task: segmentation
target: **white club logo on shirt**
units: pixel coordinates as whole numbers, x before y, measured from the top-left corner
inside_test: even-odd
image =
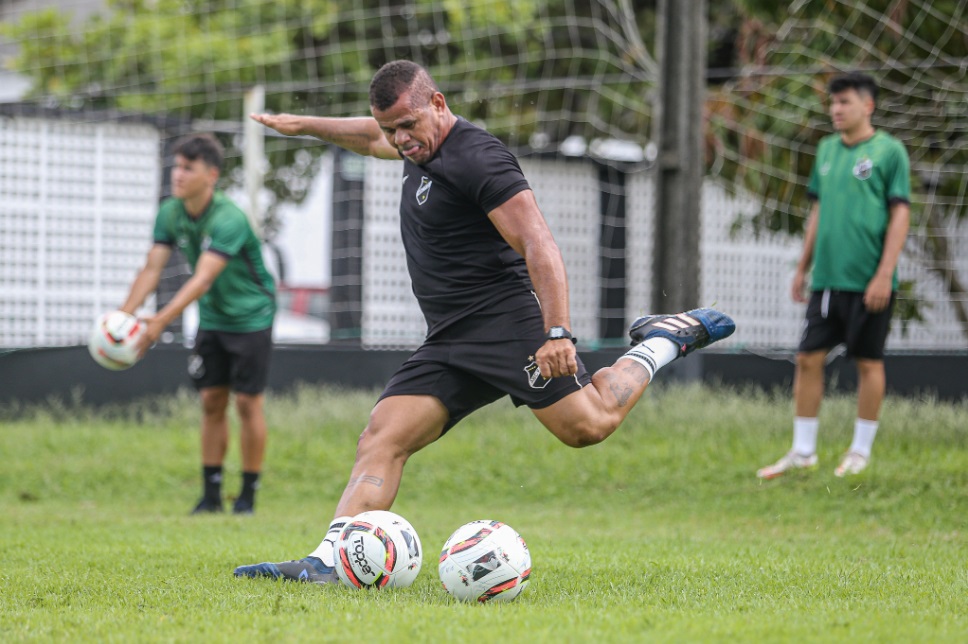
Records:
[[[429,192],[433,182],[425,176],[422,176],[420,185],[416,192],[416,200],[419,205],[423,205],[429,198]]]
[[[857,162],[853,168],[852,173],[854,177],[860,180],[865,180],[871,177],[873,166],[873,161],[867,157],[861,157]]]

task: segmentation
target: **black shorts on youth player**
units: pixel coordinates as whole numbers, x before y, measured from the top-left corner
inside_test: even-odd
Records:
[[[885,310],[875,313],[869,312],[863,302],[864,292],[825,290],[812,292],[806,311],[803,332],[798,350],[803,353],[831,349],[840,344],[845,344],[847,357],[882,361],[895,301],[897,294],[892,294],[890,303]]]
[[[272,348],[272,328],[251,332],[232,332],[199,330],[195,340],[194,350],[189,359],[188,371],[197,389],[228,386],[235,392],[254,395],[262,393],[266,389]]]
[[[438,398],[450,413],[445,432],[474,411],[509,394],[515,406],[526,405],[533,409],[545,408],[590,383],[591,379],[579,358],[577,375],[550,379],[542,378],[534,361],[534,353],[545,343],[545,331],[540,309],[532,293],[525,293],[501,303],[485,312],[475,314],[452,325],[428,340],[402,365],[389,381],[380,399],[398,395],[429,395]]]

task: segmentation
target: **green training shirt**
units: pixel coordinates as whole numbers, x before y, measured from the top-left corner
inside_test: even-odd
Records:
[[[261,243],[252,229],[245,213],[221,192],[216,191],[206,210],[196,219],[188,215],[181,199],[169,198],[161,204],[155,223],[154,242],[176,247],[184,253],[193,271],[202,252],[209,251],[219,254],[227,260],[227,264],[207,292],[199,300],[199,329],[238,332],[251,332],[271,327],[276,309],[274,280],[266,269],[262,255]]]
[[[886,132],[877,131],[871,138],[852,146],[845,146],[838,133],[824,137],[819,144],[808,188],[809,197],[819,200],[819,217],[814,251],[811,290],[839,290],[863,292],[875,274],[881,258],[890,217],[890,205],[900,202],[910,203],[910,172],[908,155],[902,143]],[[893,289],[897,291],[898,279],[896,269],[893,278]]]

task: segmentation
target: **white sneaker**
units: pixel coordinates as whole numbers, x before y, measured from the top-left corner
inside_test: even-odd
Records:
[[[848,452],[844,457],[840,464],[834,471],[835,476],[839,477],[843,477],[847,475],[856,475],[863,471],[868,466],[869,458],[855,452]]]
[[[806,456],[801,455],[791,450],[775,463],[759,469],[756,474],[758,478],[767,480],[775,478],[793,469],[811,469],[816,467],[818,462],[817,455],[813,454]]]

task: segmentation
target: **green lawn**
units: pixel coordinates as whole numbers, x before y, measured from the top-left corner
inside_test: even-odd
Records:
[[[426,550],[423,569],[412,588],[377,592],[233,578],[231,569],[241,564],[301,557],[318,545],[349,470],[356,441],[375,394],[310,388],[268,400],[271,443],[256,516],[186,516],[199,492],[197,406],[192,393],[96,413],[55,403],[0,424],[0,554],[0,640],[109,641],[518,641],[522,642],[753,641],[968,642],[968,405],[888,399],[871,467],[857,480],[838,480],[831,471],[849,442],[854,408],[850,398],[830,398],[821,413],[820,469],[761,484],[753,473],[790,446],[791,405],[785,391],[778,396],[657,383],[615,436],[599,446],[576,451],[558,444],[529,414],[503,402],[475,414],[410,462],[395,510],[415,524]],[[525,537],[533,555],[532,583],[518,601],[507,605],[458,605],[442,590],[436,576],[436,554],[451,531],[469,519],[501,519]],[[238,484],[237,435],[233,427],[226,491],[235,494]]]

